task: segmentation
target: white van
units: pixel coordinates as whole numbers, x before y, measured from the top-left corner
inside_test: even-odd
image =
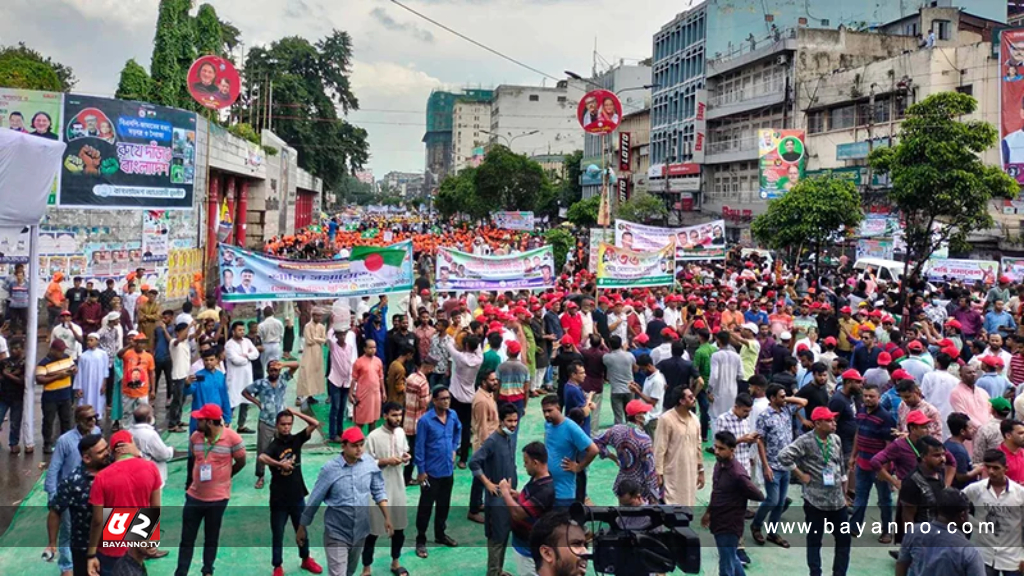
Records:
[[[891,285],[899,281],[903,276],[905,267],[905,263],[899,261],[865,257],[857,260],[853,267],[859,272],[863,272],[870,266],[875,272],[877,279],[884,281]]]

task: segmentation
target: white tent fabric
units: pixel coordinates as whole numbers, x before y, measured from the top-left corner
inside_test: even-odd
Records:
[[[64,143],[6,129],[0,129],[0,227],[30,227],[30,263],[29,286],[30,302],[37,302],[39,275],[34,269],[39,260],[38,226],[46,212],[47,200],[60,167],[61,159],[66,147]],[[37,340],[38,306],[29,306],[26,346],[26,382],[25,407],[23,411],[22,434],[26,444],[30,446],[34,444],[35,387],[34,370],[37,354]]]
[[[29,226],[39,224],[45,214],[48,196],[60,166],[61,158],[66,147],[64,143],[6,129],[0,129],[0,226]]]

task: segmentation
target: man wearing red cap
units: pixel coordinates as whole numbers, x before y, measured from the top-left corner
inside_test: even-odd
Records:
[[[198,430],[190,436],[189,452],[194,460],[191,484],[186,492],[186,499],[182,514],[182,531],[177,568],[174,576],[188,576],[200,523],[205,523],[205,535],[203,549],[203,574],[213,574],[222,520],[231,495],[231,479],[244,468],[246,461],[246,452],[243,440],[237,432],[224,426],[224,414],[220,405],[207,404],[191,414],[196,419]]]
[[[870,459],[870,468],[882,479],[898,490],[902,487],[902,481],[916,468],[919,458],[916,443],[922,438],[930,435],[932,422],[927,415],[919,410],[913,410],[908,413],[906,420],[908,435],[898,438],[889,444],[880,452]],[[945,480],[947,485],[951,484],[955,476],[956,458],[947,450],[945,455],[947,467]],[[902,522],[898,513],[896,520]]]
[[[522,351],[522,347],[518,341],[508,341],[506,345],[507,360],[501,363],[497,368],[497,376],[500,383],[500,389],[497,393],[497,401],[502,402],[509,402],[515,405],[521,417],[524,413],[531,392],[531,381],[529,369],[520,359]]]
[[[807,534],[807,559],[810,576],[822,576],[820,552],[826,521],[839,528],[849,521],[846,499],[847,470],[840,438],[835,434],[837,414],[822,405],[812,411],[813,430],[802,435],[779,453],[778,462],[803,483],[804,508],[805,518],[812,530]],[[832,570],[833,576],[845,576],[849,565],[852,538],[849,531],[844,532],[837,528],[834,532],[835,538],[835,549]]]
[[[89,495],[89,503],[92,507],[92,524],[86,557],[90,574],[111,574],[115,563],[127,553],[125,548],[99,548],[104,529],[104,508],[160,508],[163,482],[156,465],[142,457],[129,432],[123,430],[113,434],[108,445],[115,459],[112,463],[96,474]],[[179,557],[187,552],[183,540],[179,547]],[[206,573],[213,574],[212,563]],[[191,560],[191,547],[187,551]]]
[[[637,398],[628,402],[625,408],[627,423],[614,425],[593,439],[594,443],[599,447],[601,458],[612,458],[620,468],[613,484],[613,492],[617,492],[619,484],[626,479],[636,482],[642,491],[641,495],[649,502],[658,502],[661,498],[661,491],[654,465],[653,442],[644,429],[645,415],[652,410],[653,406]],[[608,452],[609,447],[614,449],[613,453]]]
[[[978,357],[980,361],[987,357],[995,357],[999,359],[1001,363],[998,370],[999,374],[1005,377],[1012,361],[1012,355],[1007,351],[1003,349],[1003,338],[1000,334],[988,334],[988,346]]]
[[[357,570],[364,541],[370,533],[370,501],[376,503],[383,516],[385,530],[389,537],[393,534],[388,507],[388,502],[383,475],[374,457],[364,452],[365,438],[360,428],[352,427],[342,432],[341,455],[327,462],[321,469],[315,485],[310,494],[296,533],[297,544],[302,545],[307,541],[307,529],[314,519],[321,502],[327,505],[324,520],[324,543],[328,564],[330,576],[353,575]]]
[[[583,337],[583,319],[579,312],[579,307],[575,302],[569,301],[566,305],[566,312],[561,315],[560,320],[560,324],[565,334],[571,338],[573,344],[577,347],[581,345]]]

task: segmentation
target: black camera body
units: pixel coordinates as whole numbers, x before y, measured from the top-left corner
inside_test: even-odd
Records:
[[[701,548],[699,536],[689,527],[694,515],[688,507],[663,505],[636,507],[590,507],[575,502],[570,508],[570,517],[581,526],[588,522],[599,522],[607,525],[594,534],[593,553],[589,556],[596,572],[629,576],[639,576],[654,573],[668,573],[678,569],[685,573],[696,574],[700,572],[700,560]]]

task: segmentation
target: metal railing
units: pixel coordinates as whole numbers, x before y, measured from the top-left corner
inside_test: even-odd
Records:
[[[738,46],[727,52],[707,59],[707,64],[709,67],[719,64],[765,47],[784,40],[796,38],[796,28],[785,28],[760,38],[756,38],[752,41],[748,40],[741,41]]]

